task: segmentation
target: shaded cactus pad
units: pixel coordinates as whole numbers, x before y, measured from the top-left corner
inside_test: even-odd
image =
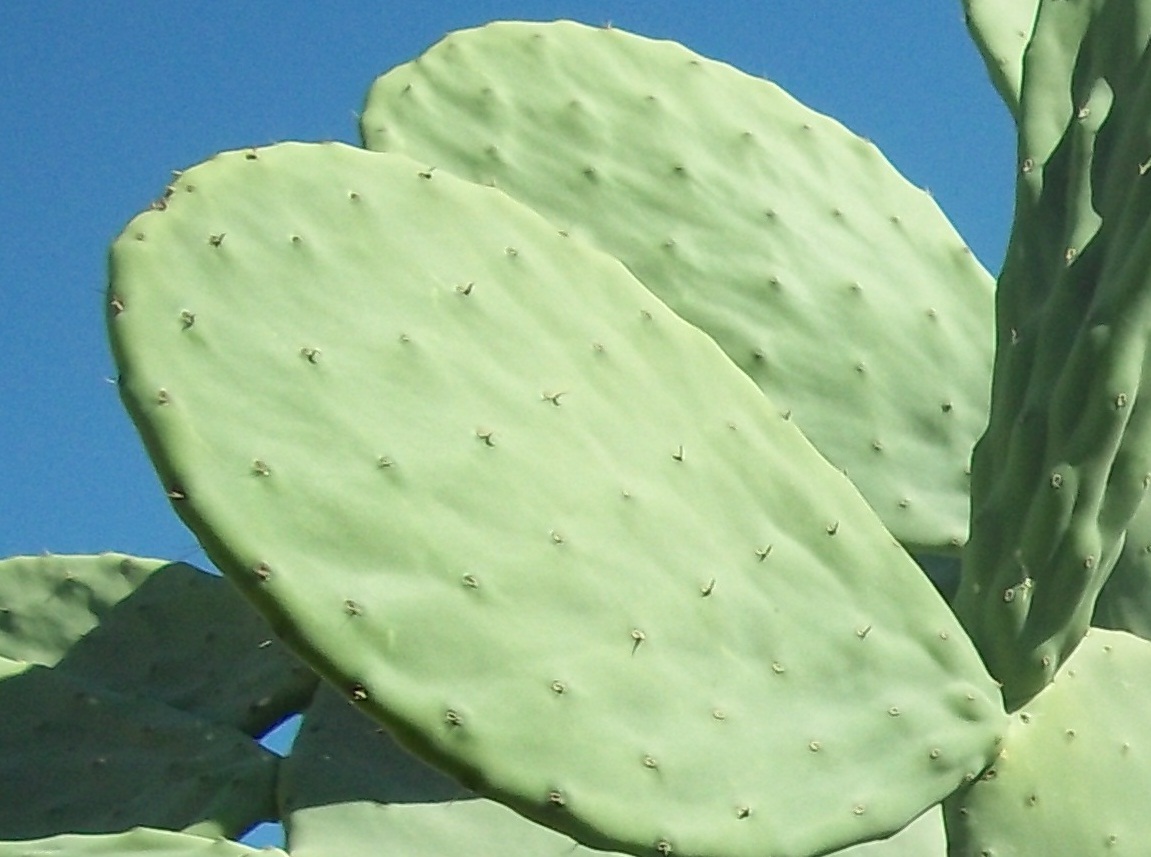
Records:
[[[239,599],[226,581],[183,564],[104,553],[97,556],[41,556],[0,559],[0,721],[0,840],[26,840],[69,833],[110,834],[141,825],[193,830],[206,835],[241,835],[258,822],[275,815],[276,756],[258,745],[254,737],[306,701],[318,680],[272,639],[266,622]]]

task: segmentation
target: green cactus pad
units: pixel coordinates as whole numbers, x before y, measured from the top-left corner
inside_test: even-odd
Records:
[[[706,336],[673,314],[618,264],[504,195],[402,157],[331,145],[286,144],[223,154],[184,173],[160,203],[131,222],[112,248],[108,320],[124,398],[176,509],[217,563],[318,670],[413,748],[476,790],[593,846],[645,853],[740,855],[823,851],[897,830],[985,764],[1003,720],[996,689],[951,613],[845,477],[828,463]]]
[[[173,563],[158,569],[91,632],[73,646],[58,667],[116,692],[143,693],[178,709],[210,721],[228,724],[252,736],[259,736],[307,703],[318,682],[314,673],[275,639],[265,620],[240,598],[228,581],[185,564]]]
[[[945,803],[951,857],[1050,857],[1054,855],[1117,857],[1144,855],[1151,840],[1151,822],[1146,811],[1147,795],[1151,793],[1151,770],[1146,763],[1151,747],[1151,728],[1147,716],[1151,701],[1151,643],[1124,633],[1092,629],[1052,683],[1014,716],[996,762],[982,778]]]
[[[312,672],[274,639],[266,622],[243,602],[226,581],[186,564],[108,553],[94,556],[52,555],[0,559],[0,656],[59,668],[89,684],[124,693],[143,695],[193,715],[232,726],[257,736],[304,705],[318,681]]]
[[[306,710],[289,756],[283,761],[279,784],[279,802],[291,832],[291,815],[307,808],[354,802],[370,802],[382,805],[448,803],[474,796],[459,783],[409,753],[397,744],[379,723],[367,717],[344,695],[324,684],[319,690]]]
[[[274,812],[275,757],[238,731],[179,712],[147,698],[116,693],[88,685],[62,671],[37,665],[0,681],[0,831],[0,840],[41,838],[66,832],[109,833],[140,825],[179,829],[191,828],[210,835],[239,835]]]
[[[1013,115],[1018,116],[1021,96],[1024,54],[1032,33],[1041,0],[962,0],[968,29],[986,64],[991,79]]]
[[[143,559],[115,553],[86,557],[50,555],[6,558],[0,561],[0,657],[48,666],[54,666],[76,642],[95,628],[114,606],[144,582],[153,571],[167,564],[163,560]]]
[[[973,459],[972,532],[955,607],[1003,688],[1009,707],[1021,706],[1050,680],[1087,630],[1098,595],[1123,550],[1125,531],[1151,485],[1151,411],[1141,399],[1145,385],[1151,311],[1151,219],[1151,138],[1144,118],[1151,112],[1151,68],[1145,60],[1151,32],[1151,2],[1071,3],[1043,0],[1025,58],[1019,121],[1019,171],[1014,228],[997,294],[998,344],[990,423]]]
[[[11,842],[0,842],[0,857],[119,857],[138,854],[148,857],[286,857],[285,852],[272,848],[253,848],[230,841],[168,831],[140,828],[121,833],[102,835],[64,835],[31,841]]]
[[[677,44],[566,22],[546,24],[513,22],[454,33],[418,59],[379,78],[370,91],[360,127],[368,148],[401,152],[474,181],[493,184],[546,216],[556,227],[605,249],[681,316],[706,331],[800,428],[833,464],[845,470],[891,531],[909,547],[950,549],[967,540],[970,450],[986,422],[993,341],[992,282],[928,195],[903,179],[872,144],[798,103],[776,86],[695,54]]]
[[[112,832],[143,824],[195,830],[212,835],[234,835],[275,814],[276,759],[253,739],[303,705],[315,690],[317,678],[273,639],[265,621],[241,600],[227,581],[184,564],[105,553],[98,556],[18,557],[0,561],[0,680],[0,715],[6,727],[0,737],[0,838],[48,836],[70,832]]]

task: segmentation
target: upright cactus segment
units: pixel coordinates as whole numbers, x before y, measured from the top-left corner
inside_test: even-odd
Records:
[[[1022,89],[1024,54],[1030,40],[1041,0],[963,0],[965,18],[969,31],[987,66],[990,78],[1013,115],[1018,119]]]
[[[141,825],[193,830],[208,835],[239,835],[273,814],[277,759],[252,738],[305,700],[316,684],[272,639],[265,623],[236,598],[225,581],[180,564],[109,554],[89,557],[64,556],[20,557],[0,561],[0,658],[0,721],[0,840],[25,840],[73,832],[112,833]]]
[[[1151,219],[1151,137],[1144,119],[1151,107],[1146,47],[1151,31],[1151,4],[1146,2],[1070,3],[1042,1],[1023,67],[1016,220],[998,292],[998,343],[990,424],[974,458],[972,539],[964,557],[964,572],[956,607],[1013,707],[1021,705],[1049,682],[1087,629],[1097,597],[1123,548],[1124,532],[1151,484],[1151,412],[1143,401],[1151,309]]]
[[[945,803],[951,857],[990,855],[1033,857],[1066,854],[1078,857],[1144,855],[1151,840],[1151,822],[1146,811],[1147,794],[1151,794],[1151,770],[1146,761],[1151,735],[1147,712],[1151,702],[1151,643],[1124,633],[1093,629],[1052,683],[1014,716],[997,761],[978,781]]]
[[[423,56],[380,77],[370,90],[360,127],[368,148],[403,153],[476,182],[493,184],[546,216],[556,226],[622,260],[639,280],[685,319],[709,333],[832,463],[845,470],[892,532],[908,547],[951,550],[967,540],[970,450],[986,422],[992,352],[992,282],[927,194],[903,180],[872,144],[795,101],[779,88],[671,43],[567,22],[547,24],[504,22],[451,34]]]
[[[327,145],[289,144],[221,155],[183,173],[160,205],[132,221],[112,249],[108,320],[125,399],[175,507],[219,566],[325,676],[408,745],[481,793],[591,845],[643,854],[798,854],[826,851],[897,830],[985,766],[1002,724],[998,693],[953,616],[845,477],[828,463],[705,335],[673,314],[620,265],[504,195],[403,157]]]

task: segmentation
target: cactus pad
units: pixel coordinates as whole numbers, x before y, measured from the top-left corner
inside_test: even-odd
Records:
[[[649,854],[745,855],[826,850],[896,831],[986,763],[1003,720],[996,689],[949,610],[853,487],[703,333],[676,317],[615,260],[567,235],[507,196],[403,157],[332,145],[286,145],[226,153],[184,172],[163,201],[131,222],[112,248],[108,319],[124,397],[174,506],[216,562],[317,669],[406,744],[478,791],[593,846]]]
[[[109,833],[140,825],[177,829],[192,828],[210,835],[237,835],[275,811],[272,798],[276,770],[275,757],[236,730],[195,718],[151,700],[92,687],[58,669],[35,666],[0,682],[0,817],[0,839],[31,839],[64,832]]]
[[[1151,791],[1151,771],[1146,762],[1151,743],[1147,714],[1151,701],[1151,643],[1122,632],[1092,629],[1054,681],[1014,716],[995,764],[975,783],[946,802],[948,831],[953,857],[988,855],[1035,857],[1064,854],[1080,857],[1121,857],[1145,854],[1151,834],[1145,799]]]
[[[85,637],[115,605],[141,585],[153,571],[167,564],[161,560],[136,558],[114,552],[85,557],[52,555],[13,557],[0,560],[0,657],[53,667],[81,637]]]
[[[901,178],[874,145],[801,105],[777,87],[673,44],[567,22],[548,24],[505,22],[451,34],[423,56],[380,77],[370,91],[360,127],[368,148],[401,152],[479,183],[493,184],[546,216],[556,227],[604,248],[677,313],[708,333],[835,465],[845,470],[893,533],[908,546],[949,549],[966,541],[969,455],[987,416],[992,340],[992,282],[928,195]]]
[[[177,709],[214,722],[228,724],[255,738],[307,703],[318,681],[314,673],[276,641],[265,620],[240,598],[226,580],[179,562],[160,567],[83,639],[73,645],[59,667],[114,691],[145,694]]]
[[[213,835],[236,835],[273,814],[277,759],[253,738],[304,703],[318,680],[272,639],[265,621],[244,604],[225,580],[182,564],[105,553],[98,556],[18,557],[0,561],[0,648],[0,714],[6,727],[0,735],[0,838],[21,839],[74,832],[109,833],[140,825],[186,828]]]

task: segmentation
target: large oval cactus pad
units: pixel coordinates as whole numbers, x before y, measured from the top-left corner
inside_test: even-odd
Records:
[[[710,335],[794,420],[818,449],[849,475],[891,531],[908,546],[949,549],[966,541],[969,456],[986,419],[992,355],[992,281],[930,198],[899,175],[874,145],[799,103],[777,87],[671,43],[564,21],[549,24],[501,22],[452,34],[416,61],[399,67],[375,81],[360,124],[368,148],[402,152],[477,182],[491,182],[569,231],[614,255],[671,308]]]
[[[124,397],[176,508],[215,560],[317,668],[410,745],[476,789],[594,846],[654,854],[802,854],[894,831],[985,764],[1002,723],[997,691],[952,615],[846,478],[825,461],[706,335],[676,317],[614,260],[572,239],[506,196],[397,156],[327,145],[289,144],[222,155],[183,174],[160,204],[131,222],[112,250],[109,324]]]

